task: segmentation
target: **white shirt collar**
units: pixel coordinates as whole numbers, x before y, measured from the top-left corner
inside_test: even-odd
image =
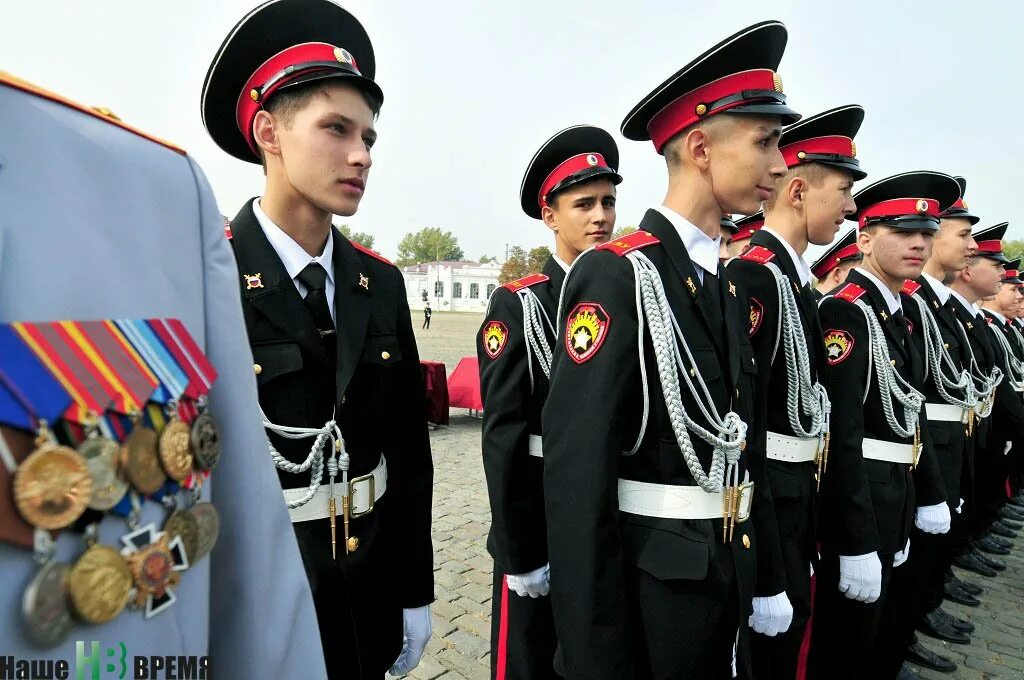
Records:
[[[328,236],[323,252],[317,257],[310,256],[301,246],[271,220],[262,210],[257,197],[252,205],[255,216],[268,240],[282,262],[289,277],[294,280],[305,267],[312,262],[318,262],[323,265],[327,273],[329,284],[334,285],[333,254],[333,235]]]
[[[991,314],[997,318],[1001,323],[1006,324],[1006,317],[1000,313],[992,309],[988,308],[983,308],[983,313],[987,312]]]
[[[872,273],[865,269],[860,267],[855,267],[857,271],[871,282],[880,292],[888,305],[890,314],[895,314],[902,311],[901,304],[898,295],[893,294],[891,290],[879,279]]]
[[[713,239],[685,218],[670,208],[662,205],[655,208],[671,223],[678,233],[691,260],[700,269],[696,272],[703,282],[703,272],[708,272],[717,276],[719,264],[719,251],[721,237]]]
[[[925,272],[922,272],[923,276],[926,282],[930,287],[938,299],[943,306],[948,300],[952,291],[940,282],[939,280]]]
[[[977,314],[976,308],[961,294],[954,289],[949,287],[946,287],[952,297],[959,301],[959,302],[968,313]]]
[[[789,255],[792,262],[799,276],[801,286],[806,285],[810,282],[811,276],[811,272],[808,264],[780,234],[767,226],[763,226],[760,230],[770,234],[776,238],[783,246]]]
[[[552,254],[552,258],[567,274],[569,271],[571,265],[567,264],[558,257],[557,254]]]

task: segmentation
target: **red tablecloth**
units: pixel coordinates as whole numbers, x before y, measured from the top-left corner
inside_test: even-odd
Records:
[[[421,361],[426,393],[426,409],[428,422],[440,425],[445,425],[449,423],[449,398],[445,366],[442,362],[426,361]]]
[[[448,379],[447,387],[451,406],[454,407],[475,410],[483,410],[479,377],[478,361],[476,357],[470,356],[462,358]]]

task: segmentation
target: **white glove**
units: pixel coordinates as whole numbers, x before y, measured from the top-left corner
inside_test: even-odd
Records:
[[[963,498],[960,498],[958,507],[956,509],[957,514],[962,514],[962,509],[964,505],[965,502]]]
[[[840,566],[840,576],[838,588],[847,598],[863,602],[871,603],[876,601],[880,597],[881,589],[881,563],[876,551],[867,554],[855,556],[839,556]]]
[[[926,533],[933,534],[945,534],[950,530],[951,518],[949,508],[947,503],[943,502],[935,505],[920,507],[917,508],[915,514],[915,524],[917,528]]]
[[[432,624],[429,605],[416,608],[403,610],[404,628],[404,642],[402,650],[389,672],[393,676],[398,677],[408,673],[418,666],[427,644],[432,634]]]
[[[784,591],[776,595],[768,597],[753,597],[753,612],[749,619],[749,625],[756,632],[771,637],[787,631],[792,623],[793,615],[793,608],[787,595]]]
[[[904,550],[898,552],[894,555],[893,566],[894,568],[902,565],[908,559],[909,555],[910,539],[908,538],[906,546]]]
[[[528,573],[517,575],[506,575],[506,581],[509,588],[519,596],[535,598],[547,596],[550,591],[550,565],[545,565]]]

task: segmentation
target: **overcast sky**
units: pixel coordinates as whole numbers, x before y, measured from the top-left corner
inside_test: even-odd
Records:
[[[386,94],[370,178],[359,214],[345,221],[376,236],[378,249],[392,257],[403,234],[430,225],[454,231],[468,257],[504,254],[506,244],[528,247],[550,243],[549,232],[519,210],[518,191],[525,165],[540,144],[558,129],[577,123],[597,124],[615,133],[621,151],[618,227],[637,223],[647,207],[661,202],[666,182],[663,162],[650,144],[625,141],[617,132],[623,116],[643,95],[706,48],[745,26],[764,19],[782,19],[789,29],[789,45],[779,70],[791,105],[807,116],[847,102],[864,105],[867,114],[856,145],[869,182],[905,170],[934,169],[968,177],[968,204],[985,226],[1010,219],[1012,239],[1024,236],[1013,214],[1022,193],[1024,87],[1024,11],[1012,2],[871,0],[839,3],[805,0],[784,2],[632,0],[477,2],[393,0],[350,0],[344,3],[364,23],[376,46],[377,79]],[[256,3],[251,0],[64,0],[6,3],[0,22],[0,68],[84,103],[109,107],[125,121],[185,147],[206,170],[223,213],[233,217],[244,200],[262,191],[261,169],[229,158],[207,138],[199,113],[200,90],[209,63],[227,30]]]

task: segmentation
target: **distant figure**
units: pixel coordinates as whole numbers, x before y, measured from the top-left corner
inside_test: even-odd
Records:
[[[424,320],[422,328],[429,329],[430,327],[432,312],[431,308],[428,303],[424,310]]]

